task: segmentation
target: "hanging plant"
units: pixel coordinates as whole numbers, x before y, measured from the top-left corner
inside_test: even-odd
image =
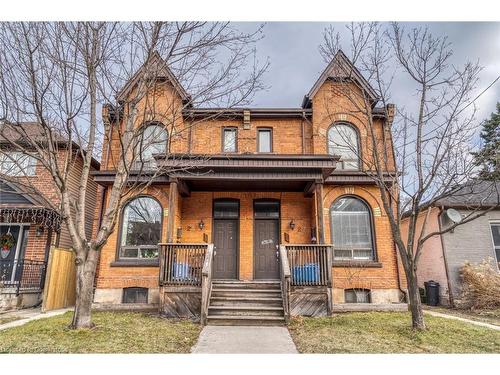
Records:
[[[11,233],[4,233],[0,238],[0,246],[2,258],[6,258],[15,244],[15,240]]]

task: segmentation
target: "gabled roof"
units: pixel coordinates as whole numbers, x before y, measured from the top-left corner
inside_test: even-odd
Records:
[[[317,80],[310,90],[305,96],[302,103],[302,108],[309,108],[311,105],[311,101],[325,81],[329,79],[345,79],[347,78],[352,79],[362,87],[368,95],[372,103],[377,103],[378,97],[375,91],[369,83],[344,53],[340,50],[339,50]]]
[[[0,148],[8,146],[12,146],[14,142],[20,145],[24,144],[28,146],[34,143],[42,143],[47,140],[47,136],[42,126],[36,122],[20,122],[14,123],[3,121],[5,122],[0,122]],[[58,147],[67,148],[69,145],[68,139],[60,133],[53,130],[52,135],[54,142]],[[91,158],[91,166],[96,169],[100,169],[100,163],[95,158]],[[80,145],[76,142],[72,140],[71,145],[74,150],[80,150]],[[85,154],[86,150],[82,149],[83,153]]]
[[[170,69],[165,61],[156,50],[154,51],[149,60],[149,62],[145,62],[134,74],[117,94],[117,100],[120,101],[125,100],[130,91],[136,86],[140,78],[146,73],[149,68],[154,74],[154,78],[160,79],[162,78],[168,80],[173,86],[184,102],[187,102],[191,99],[189,94],[185,90]]]
[[[40,207],[49,208],[52,206],[50,204],[40,193],[36,192],[30,193],[27,188],[20,184],[2,179],[0,179],[0,207],[6,206],[23,207],[29,207],[33,206]]]
[[[500,182],[483,180],[472,180],[458,187],[454,188],[452,193],[444,194],[444,198],[438,198],[434,204],[446,207],[464,208],[471,207],[489,207],[500,206]]]

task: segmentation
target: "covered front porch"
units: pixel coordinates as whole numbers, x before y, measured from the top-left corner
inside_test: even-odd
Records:
[[[217,256],[214,244],[191,244],[165,243],[160,245],[160,313],[168,317],[183,318],[199,318],[202,324],[214,322],[226,324],[231,323],[231,318],[241,324],[264,323],[287,323],[291,315],[319,316],[330,315],[332,311],[332,245],[300,244],[279,245],[276,258],[279,276],[277,280],[242,281],[238,282],[215,279],[215,260]]]

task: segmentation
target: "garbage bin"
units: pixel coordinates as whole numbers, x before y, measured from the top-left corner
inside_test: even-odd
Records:
[[[439,291],[440,285],[439,283],[432,280],[429,281],[424,283],[426,293],[427,305],[434,306],[440,305],[439,304]]]

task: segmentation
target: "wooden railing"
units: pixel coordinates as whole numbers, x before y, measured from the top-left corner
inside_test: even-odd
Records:
[[[290,293],[291,277],[290,268],[288,260],[287,253],[285,246],[280,245],[279,251],[280,271],[281,286],[282,292],[283,305],[285,321],[288,322],[290,317],[290,302],[289,297]]]
[[[200,287],[202,283],[202,269],[209,244],[201,243],[181,244],[183,243],[159,243],[160,253],[160,273],[159,277],[160,285],[171,285],[194,286]]]
[[[201,287],[202,291],[201,308],[201,324],[206,325],[211,292],[212,286],[212,281],[213,261],[215,253],[213,244],[209,244],[206,253],[202,270],[202,282]]]
[[[285,245],[291,276],[291,285],[296,286],[324,286],[331,287],[332,283],[332,245],[301,244],[301,245],[294,244],[292,245]]]

